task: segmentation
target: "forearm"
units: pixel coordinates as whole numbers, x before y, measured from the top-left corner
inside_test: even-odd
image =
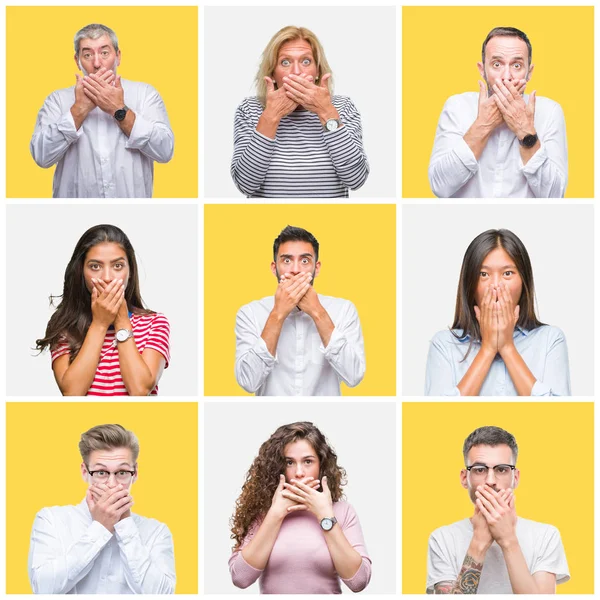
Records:
[[[521,356],[515,346],[512,344],[508,347],[500,351],[501,356],[507,368],[510,377],[516,389],[519,396],[530,396],[536,380],[534,376]]]
[[[328,345],[335,326],[326,310],[321,306],[317,311],[310,315],[314,322],[324,347],[326,348]]]
[[[548,593],[539,589],[533,576],[530,572],[518,541],[516,539],[508,545],[502,547],[504,559],[506,564],[512,589],[514,594],[533,594]]]
[[[494,130],[481,124],[476,120],[467,131],[463,137],[464,140],[471,150],[478,161],[491,135]]]
[[[329,532],[325,532],[324,535],[330,555],[337,573],[342,579],[351,579],[358,571],[362,563],[362,557],[350,544],[344,534],[338,523]]]
[[[129,138],[134,125],[136,119],[136,115],[133,110],[129,109],[126,114],[125,118],[121,121],[117,121],[117,123],[123,133]]]
[[[454,582],[450,581],[440,582],[434,586],[434,594],[477,594],[487,548],[473,539],[470,544],[462,566],[458,576]]]
[[[525,166],[534,155],[541,147],[541,143],[538,139],[533,147],[527,148],[521,145],[520,148],[520,153],[523,164]]]
[[[274,308],[270,314],[266,322],[260,337],[265,341],[269,352],[273,357],[276,355],[277,345],[285,318],[277,313],[276,313]]]
[[[481,347],[477,355],[467,371],[457,386],[461,396],[478,396],[495,356],[494,352]]]
[[[79,130],[84,121],[90,112],[88,108],[82,107],[76,103],[71,107],[70,111],[74,121],[76,129]]]
[[[272,550],[280,530],[283,520],[279,515],[275,515],[270,509],[258,530],[248,545],[241,552],[243,559],[252,567],[259,570],[264,570],[268,562]]]
[[[281,119],[282,118],[269,112],[266,109],[261,115],[259,119],[256,127],[256,131],[269,138],[273,140],[276,138],[276,133]]]
[[[105,326],[92,322],[85,337],[84,341],[77,355],[58,381],[59,388],[64,396],[82,396],[86,395],[94,380],[107,330]]]
[[[132,337],[124,342],[117,342],[118,345],[119,365],[123,382],[127,391],[130,396],[148,396],[157,384],[150,369],[143,359],[138,349],[134,338]],[[115,321],[115,330],[123,329],[132,330],[131,323],[128,318],[121,321]]]

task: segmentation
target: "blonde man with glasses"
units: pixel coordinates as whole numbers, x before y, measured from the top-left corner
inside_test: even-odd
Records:
[[[514,491],[519,482],[520,472],[516,467],[518,448],[514,435],[498,427],[487,426],[477,429],[466,438],[463,448],[465,467],[460,473],[461,484],[469,493],[471,501],[475,506],[473,517],[437,529],[430,535],[429,544],[427,578],[427,593],[444,594],[546,594],[555,593],[556,585],[568,581],[570,577],[567,562],[559,531],[555,527],[518,517],[516,511]]]
[[[116,424],[97,426],[82,434],[79,447],[82,458],[81,474],[88,487],[84,501],[76,506],[56,506],[42,509],[36,516],[31,537],[29,557],[29,577],[34,593],[55,594],[173,594],[175,587],[175,575],[173,541],[167,526],[155,520],[132,513],[133,500],[130,491],[138,476],[139,443],[134,433]]]

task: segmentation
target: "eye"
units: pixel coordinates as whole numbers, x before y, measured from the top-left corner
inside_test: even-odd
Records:
[[[288,258],[284,258],[283,261],[286,264],[292,261]]]
[[[102,54],[103,57],[105,57],[109,56],[109,52],[107,51],[103,51]]]
[[[500,63],[497,61],[496,61],[492,63],[492,65],[494,68],[498,68],[500,67]]]
[[[310,59],[306,58],[302,61],[302,64],[306,66],[310,65],[312,61]]]
[[[496,471],[500,474],[506,474],[506,473],[509,469],[506,467],[502,466],[498,466],[496,469]]]
[[[522,65],[520,63],[516,63],[513,65],[517,70],[522,68]]]
[[[472,469],[472,473],[473,471],[475,475],[483,475],[487,470],[487,468],[483,467],[476,467]]]
[[[128,475],[128,472],[123,470],[117,472],[117,475],[122,476],[126,475],[127,473]]]
[[[484,278],[488,276],[488,273],[481,271],[480,273],[480,277]]]
[[[93,271],[101,270],[100,269],[100,265],[95,263],[90,265],[89,264],[89,268]]]
[[[309,259],[305,258],[303,258],[302,261],[303,264],[307,264],[309,263]]]
[[[290,65],[290,61],[288,59],[284,59],[281,61],[281,65],[285,67],[291,66]]]
[[[289,467],[293,465],[293,461],[289,460],[286,460],[286,465]]]
[[[509,270],[510,271],[505,271],[503,274],[503,276],[509,277],[514,274],[514,272]]]
[[[95,472],[95,475],[102,476],[106,476],[108,472],[100,470]]]
[[[84,53],[83,56],[84,59],[89,60],[89,59],[91,55],[88,53]]]
[[[122,263],[118,263],[116,264],[115,265],[115,269],[119,270],[123,269],[125,265]]]
[[[311,459],[306,459],[305,462],[307,464],[312,464],[313,462],[313,460]]]

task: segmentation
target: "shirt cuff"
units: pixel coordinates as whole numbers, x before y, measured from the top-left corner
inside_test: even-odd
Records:
[[[153,127],[152,123],[145,119],[141,114],[136,112],[135,115],[135,120],[130,135],[125,144],[125,148],[139,149],[145,146],[149,141],[152,133]]]
[[[370,580],[371,572],[371,564],[369,559],[362,557],[362,561],[360,566],[356,573],[351,578],[347,579],[341,578],[350,590],[355,592],[359,592],[365,589]]]
[[[553,396],[551,387],[538,380],[536,380],[532,388],[531,392],[531,396]]]
[[[546,160],[547,156],[544,145],[540,141],[541,146],[529,160],[526,165],[523,165],[522,160],[520,158],[521,167],[521,171],[525,176],[530,175],[535,175],[536,173],[542,166]]]
[[[479,165],[475,156],[470,148],[463,138],[461,138],[458,143],[453,149],[456,155],[466,168],[473,173],[478,172]]]
[[[274,358],[270,353],[267,347],[266,343],[262,337],[259,337],[253,349],[258,357],[265,362],[268,367],[273,367],[277,361],[277,353]]]
[[[337,327],[335,327],[332,333],[328,344],[326,349],[321,342],[319,349],[324,354],[325,358],[330,359],[339,354],[343,347],[346,340],[342,333],[341,333]]]
[[[275,144],[276,140],[265,135],[261,133],[255,129],[254,132],[256,141],[259,146],[262,145],[267,147],[271,151],[271,147]]]
[[[64,113],[57,123],[57,128],[65,137],[69,142],[77,141],[79,137],[83,134],[83,128],[81,127],[77,131],[73,117],[69,109],[66,113]]]
[[[88,533],[92,539],[101,541],[103,544],[109,541],[113,534],[100,523],[94,520],[88,529]]]
[[[117,541],[122,542],[126,542],[133,538],[134,536],[138,534],[138,530],[136,525],[132,517],[128,517],[116,523],[114,527],[115,529],[115,534]]]

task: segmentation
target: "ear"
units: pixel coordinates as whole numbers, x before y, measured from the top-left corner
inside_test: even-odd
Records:
[[[117,66],[120,66],[121,58],[121,51],[120,49],[117,53]]]
[[[527,77],[527,81],[529,81],[531,77],[533,70],[535,66],[535,64],[532,64],[529,70]]]
[[[89,475],[86,464],[83,461],[81,464],[80,470],[81,469],[82,478],[87,485],[89,483],[88,479]]]
[[[319,274],[321,266],[321,262],[319,261],[318,260],[315,266],[315,275],[314,275],[316,278]]]
[[[514,474],[514,482],[513,489],[516,489],[518,486],[520,479],[520,473],[519,469],[515,469]]]
[[[485,71],[483,63],[479,62],[478,61],[477,65],[480,75],[481,78],[485,80]]]
[[[460,480],[461,484],[464,489],[468,489],[467,473],[467,469],[462,469],[460,473]]]
[[[271,264],[271,270],[274,276],[277,277],[277,273],[276,264],[277,263],[273,262]]]
[[[74,54],[74,60],[77,66],[77,69],[80,70],[81,70],[80,64],[79,62],[78,55],[76,54]]]
[[[134,464],[135,474],[132,479],[131,485],[137,481],[139,474],[138,464],[136,462],[135,466]]]

